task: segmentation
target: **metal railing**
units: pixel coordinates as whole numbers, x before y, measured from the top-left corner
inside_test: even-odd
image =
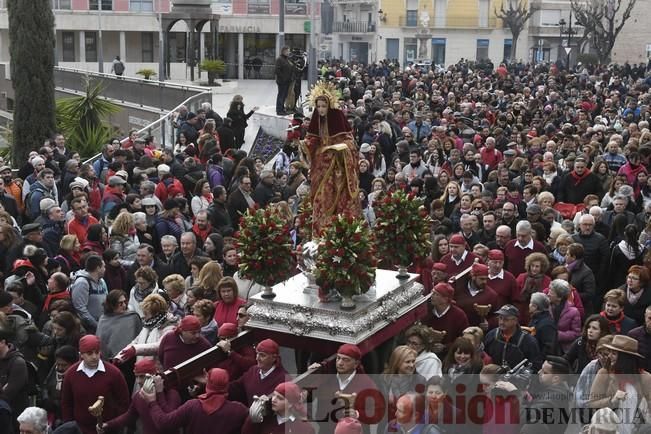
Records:
[[[177,105],[178,101],[182,101],[210,90],[211,88],[141,79],[132,77],[118,77],[112,74],[101,73],[57,66],[54,72],[55,87],[77,93],[83,93],[86,89],[81,77],[87,76],[101,83],[103,87],[102,95],[115,101],[126,102],[143,106],[159,108],[165,110]]]
[[[480,23],[479,17],[442,17],[438,19],[432,16],[426,29],[441,29],[445,28],[456,29],[466,28],[470,29],[483,28],[495,28],[497,25],[497,18],[489,18]],[[399,16],[399,26],[409,28],[423,28],[418,18],[413,17]]]
[[[333,23],[333,31],[340,33],[371,33],[376,31],[376,24],[363,21],[338,21]]]

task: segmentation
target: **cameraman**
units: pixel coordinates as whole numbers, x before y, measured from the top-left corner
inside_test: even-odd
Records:
[[[494,363],[505,367],[512,368],[526,358],[532,363],[534,370],[540,369],[542,364],[542,356],[536,339],[522,330],[518,322],[519,310],[513,305],[508,304],[503,306],[495,313],[499,316],[498,323],[498,327],[489,331],[484,339],[485,351],[492,359]]]
[[[499,381],[495,384],[495,388],[512,393],[521,393],[521,401],[520,421],[523,425],[520,434],[539,434],[564,433],[567,427],[570,403],[572,398],[571,390],[567,382],[570,371],[570,365],[564,358],[556,356],[547,356],[538,374],[538,383],[526,388],[530,392],[520,391],[513,383],[506,381]]]

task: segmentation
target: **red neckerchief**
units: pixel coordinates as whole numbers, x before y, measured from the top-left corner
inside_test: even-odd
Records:
[[[203,241],[205,241],[208,236],[212,231],[212,228],[210,223],[208,223],[206,228],[205,230],[201,230],[196,223],[193,226],[192,231]]]
[[[582,175],[578,175],[575,171],[576,170],[571,171],[570,174],[574,181],[574,186],[578,186],[580,182],[584,180],[591,172],[587,167]]]
[[[607,320],[610,326],[614,326],[616,331],[619,333],[621,332],[621,323],[625,316],[623,312],[621,312],[617,319],[613,320],[609,319],[604,310],[603,312],[600,312],[600,316],[601,316]]]

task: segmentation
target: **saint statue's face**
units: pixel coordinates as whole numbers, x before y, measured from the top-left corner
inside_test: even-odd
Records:
[[[318,99],[316,103],[316,108],[319,115],[324,117],[327,115],[328,109],[328,105],[326,101],[321,99]]]

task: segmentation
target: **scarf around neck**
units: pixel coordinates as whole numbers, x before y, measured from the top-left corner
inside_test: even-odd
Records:
[[[605,311],[601,311],[603,312],[600,312],[600,317],[601,316],[607,320],[611,328],[614,327],[617,333],[621,333],[621,324],[624,318],[624,312],[621,312],[619,316],[615,319],[610,319],[607,315]]]
[[[162,312],[148,319],[143,319],[142,323],[145,328],[151,329],[155,329],[157,328],[165,321],[167,312]]]
[[[582,175],[578,175],[575,170],[570,171],[570,175],[574,181],[574,186],[577,186],[592,173],[591,172],[587,167]]]

